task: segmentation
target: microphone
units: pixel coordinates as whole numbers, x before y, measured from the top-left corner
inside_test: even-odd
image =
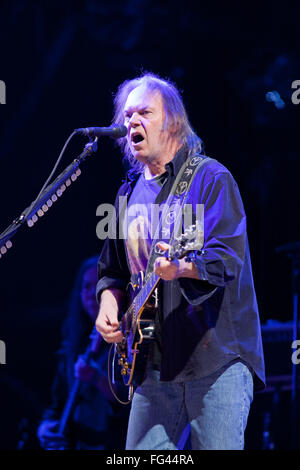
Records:
[[[124,137],[127,135],[127,130],[126,126],[122,125],[113,125],[109,127],[93,127],[81,128],[75,129],[75,132],[81,134],[88,136],[93,137],[107,136],[116,139]]]

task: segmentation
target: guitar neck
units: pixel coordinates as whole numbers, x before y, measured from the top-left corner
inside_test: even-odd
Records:
[[[161,277],[152,272],[145,279],[141,288],[133,300],[130,306],[121,319],[120,323],[120,327],[122,334],[122,339],[117,345],[117,350],[119,357],[118,363],[121,367],[121,372],[125,385],[130,386],[130,396],[132,397],[133,386],[138,386],[144,381],[146,374],[146,368],[150,352],[149,345],[155,338],[155,325],[158,312],[158,293],[156,289],[153,301],[149,302],[150,298],[159,282]],[[181,236],[174,239],[172,245],[169,245],[168,253],[163,253],[169,261],[176,259],[181,259],[188,255],[187,260],[191,262],[193,255],[189,252],[202,250],[204,235],[200,222],[196,221],[194,225],[189,226]],[[149,269],[153,265],[152,260],[150,260]],[[137,278],[143,279],[142,273]],[[138,290],[133,287],[134,293]],[[156,253],[160,256],[160,251]]]
[[[141,310],[142,308],[146,303],[153,292],[158,283],[160,279],[159,275],[158,277],[153,271],[148,277],[143,287],[134,299],[133,302],[135,311],[137,312]]]

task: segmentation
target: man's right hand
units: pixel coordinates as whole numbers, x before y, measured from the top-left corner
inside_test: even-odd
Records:
[[[100,308],[98,316],[96,320],[96,328],[103,338],[109,343],[118,343],[122,341],[123,335],[119,328],[119,323],[118,319],[119,309],[122,302],[124,296],[123,292],[117,289],[107,289],[102,292],[101,297]]]

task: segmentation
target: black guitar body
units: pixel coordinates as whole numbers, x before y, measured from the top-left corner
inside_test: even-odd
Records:
[[[128,314],[123,318],[122,329],[124,336],[123,341],[117,345],[119,357],[118,363],[122,367],[121,372],[125,385],[131,385],[135,387],[141,385],[145,378],[150,351],[155,337],[155,332],[154,328],[155,318],[158,312],[156,292],[151,295],[138,316]],[[133,288],[132,284],[129,289],[131,299],[135,298],[142,287],[142,279],[139,285],[140,286]],[[136,327],[133,327],[134,322]]]
[[[155,336],[154,323],[156,313],[157,315],[157,310],[154,306],[152,307],[146,307],[143,312],[140,321],[140,329],[142,337],[142,342],[140,342],[140,336],[139,332],[136,333],[137,337],[138,349],[139,352],[136,354],[135,361],[135,371],[131,382],[134,387],[140,386],[145,379],[146,375],[146,371],[150,353],[153,343]]]

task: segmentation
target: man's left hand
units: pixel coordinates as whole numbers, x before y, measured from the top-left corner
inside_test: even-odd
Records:
[[[164,280],[173,280],[179,277],[180,267],[180,261],[184,260],[173,259],[175,260],[169,261],[166,257],[162,256],[155,259],[154,272],[160,277]],[[171,246],[164,242],[158,242],[157,247],[161,250],[166,252]]]
[[[185,261],[185,259],[176,259],[169,261],[165,256],[160,257],[156,258],[154,266],[154,272],[165,281],[169,281],[183,277],[195,279],[199,279],[198,273],[194,263]],[[166,252],[170,247],[170,245],[164,242],[158,242],[157,247],[161,250]]]

